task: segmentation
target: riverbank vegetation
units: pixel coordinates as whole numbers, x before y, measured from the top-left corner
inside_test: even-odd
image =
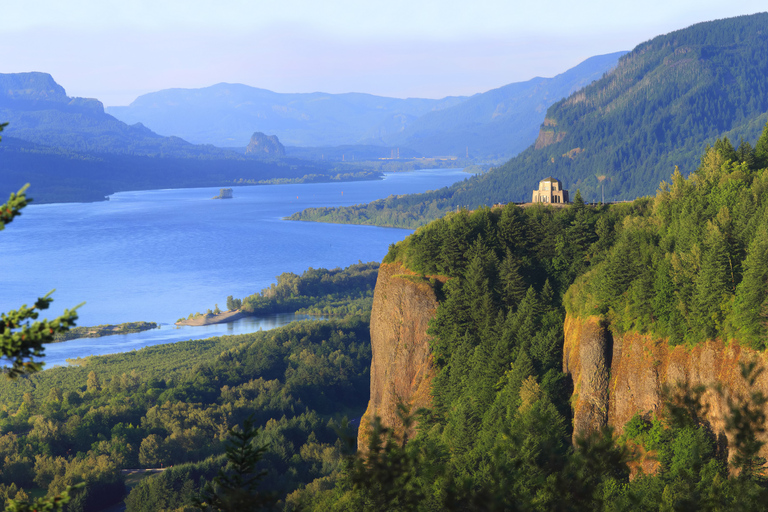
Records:
[[[241,299],[228,296],[226,305],[228,310],[239,310],[250,315],[256,316],[283,313],[316,314],[327,316],[345,316],[349,314],[370,314],[373,292],[378,274],[378,262],[360,262],[344,268],[326,269],[308,269],[300,275],[289,272],[277,276],[277,282],[259,292]],[[217,304],[214,310],[208,310],[205,315],[217,314],[219,308]],[[204,315],[199,313],[190,314],[189,319]]]
[[[139,322],[129,322],[115,325],[109,324],[105,324],[91,327],[81,326],[70,328],[67,332],[57,333],[54,337],[54,341],[59,342],[79,338],[95,338],[104,336],[135,333],[147,330],[158,328],[158,323],[141,321]]]

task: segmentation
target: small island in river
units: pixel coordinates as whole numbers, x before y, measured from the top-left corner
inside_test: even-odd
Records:
[[[142,322],[129,322],[116,325],[107,324],[90,327],[85,326],[75,327],[64,333],[58,334],[54,337],[54,342],[61,342],[73,339],[82,338],[94,338],[112,335],[135,333],[158,328],[158,324],[154,322]]]
[[[229,199],[233,198],[233,189],[231,188],[222,188],[217,196],[215,196],[211,199]]]

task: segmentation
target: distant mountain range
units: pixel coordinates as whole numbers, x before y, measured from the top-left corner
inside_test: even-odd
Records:
[[[600,77],[614,66],[624,51],[592,58],[553,78],[538,78],[509,85],[470,97],[449,97],[438,100],[424,99],[396,99],[356,93],[340,94],[313,93],[303,94],[283,94],[238,84],[221,84],[199,89],[169,89],[143,95],[126,107],[108,107],[107,112],[127,123],[140,122],[161,134],[174,135],[195,143],[208,143],[223,147],[245,147],[255,130],[277,136],[291,154],[291,147],[326,147],[359,145],[401,147],[401,151],[426,156],[451,155],[481,159],[510,157],[528,146],[534,139],[548,106]]]
[[[127,106],[107,108],[109,113],[129,124],[140,122],[162,134],[179,136],[194,143],[208,143],[223,147],[245,147],[255,131],[277,136],[285,146],[333,146],[356,143],[372,133],[396,131],[409,122],[426,113],[456,105],[467,99],[463,97],[449,97],[441,100],[421,99],[397,99],[357,93],[338,94],[314,93],[283,94],[240,84],[222,83],[199,89],[169,89],[143,95]]]

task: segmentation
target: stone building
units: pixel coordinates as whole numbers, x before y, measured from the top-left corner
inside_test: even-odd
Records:
[[[533,191],[532,198],[532,203],[544,203],[565,204],[569,202],[569,196],[568,191],[563,189],[561,181],[552,177],[548,177],[540,181],[538,189]]]

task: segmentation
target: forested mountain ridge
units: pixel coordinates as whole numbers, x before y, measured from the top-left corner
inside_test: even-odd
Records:
[[[556,175],[571,189],[579,188],[586,199],[598,199],[601,184],[611,200],[628,199],[653,193],[654,184],[664,180],[677,165],[685,177],[696,168],[696,158],[707,144],[713,144],[718,137],[728,136],[737,147],[740,140],[755,140],[768,119],[768,87],[764,79],[768,71],[768,13],[702,23],[658,37],[640,45],[620,59],[618,66],[603,78],[550,108],[535,145],[500,168],[483,186],[489,190],[502,185],[518,200],[526,197],[527,191],[509,190],[509,185],[523,177],[533,182],[538,175]]]
[[[306,211],[294,216],[299,219],[415,227],[460,206],[473,207],[513,201],[528,201],[539,180],[554,175],[572,192],[579,188],[586,201],[600,200],[603,188],[607,201],[630,199],[653,193],[656,184],[668,177],[677,165],[685,177],[695,169],[698,156],[719,137],[727,136],[738,149],[741,138],[755,140],[768,119],[768,94],[764,78],[768,73],[768,12],[699,24],[658,37],[641,44],[620,59],[616,67],[599,80],[550,107],[536,143],[503,165],[468,181],[428,193],[383,200],[371,204],[331,210]]]

